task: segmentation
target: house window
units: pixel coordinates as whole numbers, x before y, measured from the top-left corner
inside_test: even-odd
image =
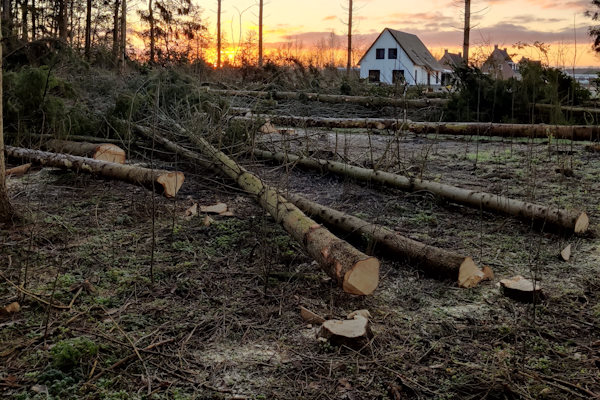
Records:
[[[378,48],[377,50],[376,48],[376,59],[384,59],[385,57],[385,49],[381,48],[382,49]]]
[[[369,82],[380,82],[380,70],[369,70]]]
[[[398,57],[398,52],[396,48],[389,48],[388,51],[388,59],[397,59]]]
[[[403,83],[405,80],[404,74],[404,70],[393,70],[392,73],[392,83]]]

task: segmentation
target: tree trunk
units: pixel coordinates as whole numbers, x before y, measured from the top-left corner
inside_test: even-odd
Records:
[[[371,294],[377,287],[379,279],[379,262],[376,258],[367,256],[333,234],[302,213],[298,208],[289,202],[274,189],[266,185],[257,177],[240,166],[226,155],[216,149],[207,141],[200,137],[191,135],[181,127],[177,126],[179,133],[189,136],[192,141],[215,168],[233,180],[245,191],[252,196],[256,196],[259,203],[294,238],[321,267],[345,291],[352,294],[363,295]],[[169,148],[181,155],[194,161],[203,160],[201,156],[163,138],[159,135],[154,134],[147,128],[139,127],[138,131],[149,138],[164,144],[169,142]],[[202,161],[202,165],[207,165]]]
[[[120,51],[119,64],[122,73],[125,67],[126,51],[127,51],[126,47],[127,39],[127,0],[122,0],[121,21],[120,37],[121,41],[120,46]]]
[[[464,286],[459,280],[460,276],[471,276],[471,271],[479,271],[472,258],[453,252],[419,242],[403,236],[394,231],[383,226],[369,223],[361,219],[311,201],[299,195],[288,194],[288,199],[304,212],[315,217],[328,225],[344,231],[356,236],[366,238],[375,242],[375,246],[380,243],[386,251],[396,256],[407,258],[416,263],[426,272],[430,275],[441,278],[449,278]],[[468,278],[465,282],[472,282]]]
[[[86,10],[86,14],[85,37],[85,57],[89,62],[91,55],[91,35],[92,13],[92,0],[87,0]]]
[[[44,146],[48,151],[59,153],[65,153],[82,157],[91,158],[102,161],[110,162],[114,163],[125,164],[126,158],[125,151],[116,145],[107,143],[99,144],[61,140],[54,139],[47,142]]]
[[[470,28],[471,10],[471,0],[465,0],[465,4],[464,17],[465,17],[464,24],[463,50],[463,58],[465,65],[468,65],[469,59],[469,52],[470,34],[471,26]]]
[[[72,170],[78,172],[85,172],[111,179],[119,180],[134,184],[138,184],[150,188],[154,187],[157,192],[162,193],[167,197],[171,198],[175,196],[184,182],[184,174],[180,172],[172,172],[160,170],[156,170],[135,166],[118,164],[65,154],[47,152],[9,146],[5,146],[6,154],[13,159],[21,160],[25,160],[35,165]]]
[[[352,38],[353,6],[353,0],[349,0],[349,7],[348,28],[348,32],[347,55],[347,74],[349,75],[351,71],[352,65]]]
[[[119,0],[115,0],[114,8],[113,13],[113,28],[112,33],[113,31],[112,40],[112,59],[116,66],[117,64],[119,48],[119,10],[120,2]]]
[[[31,40],[33,41],[37,38],[36,31],[37,27],[36,23],[37,13],[35,0],[31,0]]]
[[[288,92],[280,91],[274,92],[258,91],[236,90],[230,90],[210,89],[210,91],[219,94],[230,96],[245,96],[263,98],[271,98],[277,100],[285,100],[318,101],[328,103],[341,103],[358,104],[371,107],[392,106],[403,108],[421,108],[447,105],[447,100],[438,98],[410,99],[395,98],[360,96],[331,95],[315,93],[293,92]]]
[[[2,22],[1,20],[2,28],[2,33],[3,42],[5,46],[5,51],[12,48],[11,44],[13,40],[13,30],[12,9],[12,5],[11,0],[2,0]]]
[[[29,40],[28,25],[28,0],[22,0],[21,4],[22,20],[22,34],[21,39],[22,37],[22,41],[26,42]]]
[[[545,139],[551,138],[558,139],[565,139],[577,141],[600,141],[600,126],[594,125],[576,125],[572,126],[562,125],[551,125],[539,124],[535,125],[523,124],[469,123],[454,122],[446,123],[420,122],[404,122],[398,119],[370,118],[327,118],[278,115],[261,115],[273,123],[282,126],[315,127],[329,128],[384,129],[409,131],[419,134],[432,134],[470,136],[493,136],[509,138],[518,137]],[[251,119],[251,117],[235,117]]]
[[[301,157],[292,154],[276,153],[254,149],[254,154],[260,158],[293,164],[308,168],[322,170],[350,177],[360,181],[373,182],[409,191],[428,191],[448,201],[487,211],[502,213],[534,222],[575,233],[583,233],[588,229],[589,220],[585,212],[555,208],[521,201],[498,195],[466,189],[440,183],[417,179],[380,171],[353,166],[347,164],[326,160]]]
[[[67,7],[65,3],[68,0],[59,0],[58,21],[58,27],[59,39],[66,43],[68,38],[68,32],[67,25],[68,27],[67,14]]]
[[[259,35],[258,42],[259,40],[258,51],[258,66],[261,67],[263,66],[263,0],[259,0]]]
[[[14,210],[9,199],[6,185],[5,170],[4,142],[3,115],[3,107],[2,96],[3,92],[2,87],[2,70],[3,72],[2,63],[2,47],[0,44],[0,222],[8,222],[12,220],[16,217]],[[2,21],[3,17],[0,21],[0,40],[2,37]]]
[[[149,31],[150,37],[150,52],[149,56],[151,64],[155,63],[155,31],[154,26],[153,5],[152,0],[149,0],[149,13],[150,33]]]
[[[217,68],[221,68],[221,9],[222,3],[221,5],[222,0],[217,0],[218,2],[217,19]]]

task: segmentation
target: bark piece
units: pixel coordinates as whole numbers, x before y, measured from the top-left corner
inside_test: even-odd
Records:
[[[350,177],[359,181],[374,182],[408,191],[429,191],[446,200],[479,209],[506,214],[560,229],[576,233],[584,233],[589,228],[589,218],[585,212],[574,210],[568,210],[531,203],[494,194],[461,188],[441,183],[413,178],[377,170],[363,168],[329,160],[308,158],[290,154],[276,153],[255,149],[253,154],[260,158],[277,161],[282,163],[288,162],[302,167],[326,171]]]
[[[366,237],[381,245],[383,249],[390,253],[404,257],[417,262],[422,269],[432,276],[452,279],[458,282],[460,287],[473,287],[486,278],[486,274],[477,267],[472,258],[450,251],[425,244],[403,236],[392,230],[383,226],[370,223],[359,218],[322,205],[295,194],[288,193],[288,199],[307,214],[314,216],[329,225],[358,236]],[[491,271],[488,266],[488,276]]]
[[[503,289],[505,295],[516,300],[526,302],[531,302],[542,297],[542,290],[540,285],[529,280],[520,275],[518,275],[511,278],[503,279],[498,283]]]
[[[153,187],[167,197],[174,197],[178,192],[184,181],[184,174],[180,172],[172,172],[161,170],[155,170],[146,168],[103,161],[66,154],[54,153],[9,146],[5,146],[5,151],[8,157],[19,160],[27,160],[33,164],[48,167],[53,167],[81,172],[85,172],[111,179],[121,180],[129,183],[138,184],[151,188]]]
[[[361,316],[357,316],[351,320],[328,320],[323,323],[319,332],[319,337],[326,339],[333,345],[338,346],[344,345],[352,348],[361,347],[365,345],[371,335],[370,324],[368,319]]]
[[[323,324],[325,321],[325,319],[317,314],[313,312],[302,306],[300,306],[300,312],[302,319],[306,322],[310,324]]]
[[[83,157],[92,158],[97,160],[122,164],[125,164],[126,159],[126,155],[124,150],[114,144],[106,143],[99,144],[84,142],[79,142],[53,139],[49,141],[45,144],[45,148],[49,151],[60,153],[65,153]]]
[[[27,163],[7,170],[5,172],[5,176],[10,177],[10,176],[15,177],[20,177],[27,173],[31,167],[32,165],[31,163]]]
[[[571,256],[571,244],[569,244],[561,251],[560,255],[562,260],[565,261],[569,261],[569,260]]]
[[[345,291],[352,294],[365,295],[371,294],[377,287],[379,280],[379,262],[376,258],[368,256],[356,249],[345,241],[340,239],[308,217],[271,187],[265,184],[256,176],[239,165],[224,153],[216,149],[206,140],[200,136],[192,135],[177,124],[176,129],[182,134],[187,135],[214,167],[233,180],[246,192],[256,197],[260,205],[269,212],[274,219],[294,238],[319,265]],[[175,149],[178,153],[187,157],[191,153],[191,160],[202,160],[202,157],[175,144],[157,134],[152,135],[147,128],[141,128],[139,132],[150,137],[158,138],[157,141],[164,143],[171,149]]]

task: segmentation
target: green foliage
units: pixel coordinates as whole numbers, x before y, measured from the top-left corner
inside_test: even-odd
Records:
[[[35,67],[27,66],[17,71],[4,72],[4,90],[3,94],[4,108],[4,121],[7,130],[17,132],[52,133],[59,137],[63,137],[69,134],[86,134],[97,129],[98,125],[97,118],[91,117],[88,112],[75,102],[76,94],[72,86],[65,81],[57,78],[47,66]],[[69,102],[75,105],[68,106]]]
[[[82,336],[76,338],[64,340],[57,343],[50,351],[51,361],[53,367],[66,372],[74,369],[80,365],[83,359],[87,359],[98,354],[99,346],[86,337]]]
[[[521,79],[512,78],[507,80],[494,79],[477,68],[465,66],[456,68],[454,86],[458,89],[452,94],[444,116],[447,121],[470,121],[520,123],[535,123],[539,122],[554,123],[564,123],[568,122],[560,109],[560,105],[579,105],[590,98],[590,93],[572,78],[556,68],[543,67],[540,63],[525,61],[520,63],[519,68],[521,75]],[[557,106],[549,113],[541,113],[535,110],[534,104],[549,104]]]

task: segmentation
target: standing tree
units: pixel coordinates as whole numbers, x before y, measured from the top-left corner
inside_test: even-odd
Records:
[[[15,218],[15,214],[9,199],[6,186],[5,175],[5,162],[4,149],[3,126],[3,119],[2,86],[2,46],[0,46],[0,222],[8,222]],[[1,34],[1,22],[0,23],[0,36]]]
[[[221,12],[222,8],[221,5],[222,1],[218,0],[217,19],[217,68],[221,68],[221,16]]]
[[[463,52],[463,57],[465,65],[468,65],[469,59],[469,51],[470,33],[471,27],[470,23],[471,17],[471,0],[465,0],[464,21],[464,29]]]
[[[22,0],[21,4],[21,8],[22,22],[21,20],[22,28],[22,40],[27,43],[28,39],[28,0]]]
[[[68,36],[68,23],[67,12],[68,10],[66,2],[68,0],[58,0],[58,13],[57,17],[58,33],[59,39],[62,41],[67,42]]]
[[[85,51],[84,49],[86,59],[89,61],[91,53],[91,36],[92,14],[92,0],[87,0],[86,14],[85,37]]]
[[[347,74],[349,75],[351,70],[352,64],[352,38],[353,6],[353,0],[349,0],[348,11],[348,33],[347,56]]]
[[[120,48],[120,52],[119,63],[121,71],[123,71],[125,66],[126,51],[127,29],[127,0],[122,0],[121,19],[121,33],[120,40],[121,38]]]
[[[600,54],[600,25],[596,25],[589,28],[589,35],[594,39],[593,47],[596,52]],[[586,16],[591,17],[593,21],[600,21],[600,0],[592,0],[592,6],[595,8],[592,10],[586,11]]]
[[[114,7],[113,19],[112,40],[112,59],[115,64],[118,59],[119,47],[119,14],[120,2],[119,0],[115,0]]]
[[[261,67],[263,66],[263,0],[259,0],[259,24],[258,29],[259,27],[258,48],[258,66]]]

